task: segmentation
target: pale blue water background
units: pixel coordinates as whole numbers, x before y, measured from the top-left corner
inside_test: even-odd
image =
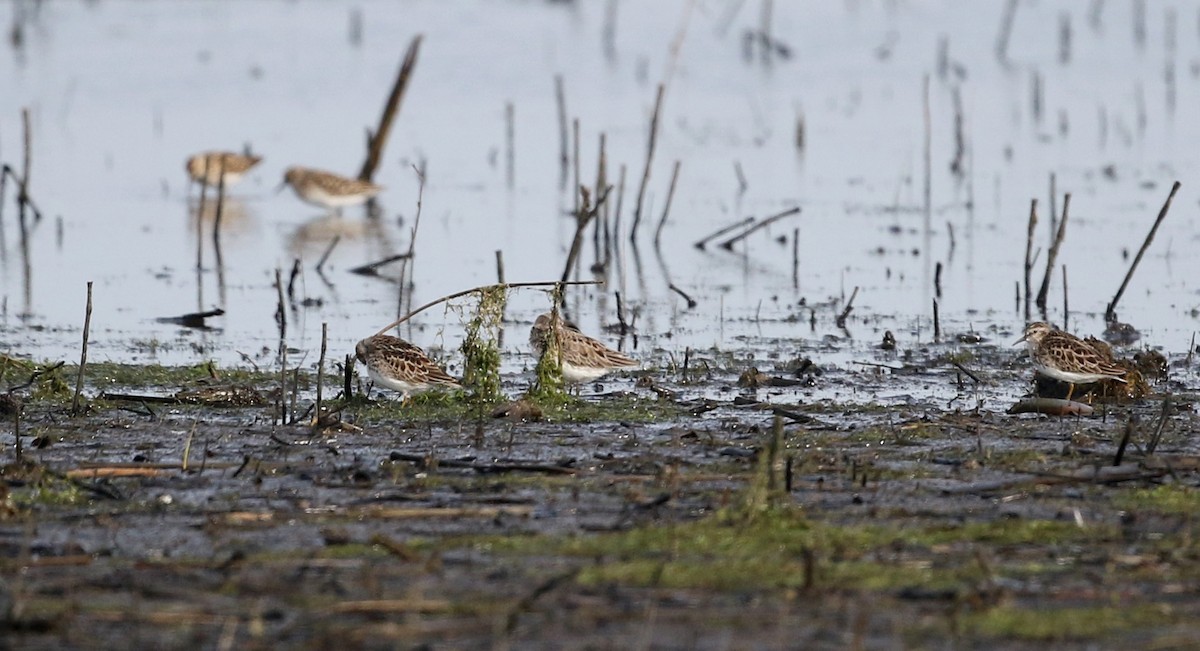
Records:
[[[688,348],[718,348],[760,357],[795,338],[781,353],[839,365],[881,359],[873,347],[887,328],[910,350],[931,339],[932,268],[943,262],[941,325],[952,334],[974,328],[1006,344],[1024,321],[1014,307],[1014,283],[1020,280],[1029,200],[1040,198],[1039,247],[1048,241],[1049,174],[1073,196],[1067,240],[1058,260],[1069,268],[1072,330],[1098,334],[1103,310],[1128,267],[1121,250],[1136,251],[1175,179],[1184,187],[1120,305],[1120,316],[1143,330],[1143,343],[1185,353],[1200,305],[1196,226],[1200,127],[1200,3],[1147,3],[1144,43],[1135,39],[1132,2],[1103,2],[1099,26],[1090,21],[1095,2],[1020,2],[1004,66],[994,52],[1005,2],[775,2],[771,30],[790,50],[791,58],[744,57],[744,33],[760,26],[759,2],[105,2],[6,3],[0,21],[21,21],[23,44],[0,48],[0,160],[20,167],[20,108],[31,109],[34,145],[31,192],[48,216],[29,237],[30,275],[24,273],[13,206],[5,206],[0,267],[0,352],[42,359],[77,359],[87,280],[95,281],[91,359],[239,364],[243,353],[269,367],[276,344],[274,270],[303,259],[297,294],[324,302],[289,315],[288,343],[314,364],[323,321],[329,324],[331,349],[338,356],[396,316],[396,284],[347,274],[350,267],[407,249],[418,187],[411,164],[426,160],[429,174],[417,244],[414,304],[496,279],[494,250],[501,249],[510,282],[557,279],[570,241],[572,197],[559,183],[559,134],[553,78],[563,75],[568,115],[581,121],[583,181],[594,183],[599,133],[607,134],[609,179],[628,166],[622,223],[627,229],[645,159],[646,135],[657,82],[668,87],[639,246],[642,274],[626,250],[623,295],[640,314],[639,357],[659,366]],[[380,169],[382,219],[370,226],[356,209],[335,221],[276,187],[286,165],[303,164],[354,174],[363,161],[365,128],[373,128],[409,41],[424,34],[420,58]],[[240,149],[247,142],[267,160],[232,191],[223,229],[224,297],[206,241],[204,273],[195,274],[195,225],[186,204],[185,156],[208,148]],[[761,218],[794,205],[804,211],[743,243],[744,255],[693,249],[692,241],[747,214]],[[404,333],[421,346],[455,348],[462,334],[459,316],[435,308]],[[576,316],[588,333],[614,321],[615,271],[606,289],[571,293]],[[700,302],[691,310],[670,290],[651,243],[675,160],[683,165],[661,251],[673,282]],[[930,79],[932,233],[924,236],[923,78]],[[212,332],[185,330],[155,319],[219,306],[227,310]],[[961,87],[968,174],[955,179],[953,85]],[[549,305],[540,291],[515,293],[508,317],[527,321]],[[823,336],[846,337],[833,320],[856,285],[850,344],[821,348]],[[515,188],[505,183],[505,106],[515,106]],[[513,325],[505,340],[512,374],[524,368],[526,325]],[[344,234],[327,265],[328,287],[311,269],[335,232]],[[791,245],[773,241],[800,228],[799,287],[793,287]],[[941,37],[964,77],[938,75],[938,44]],[[1072,28],[1069,62],[1059,61],[1060,15]],[[1061,322],[1061,279],[1055,270],[1049,317]],[[1041,118],[1035,118],[1031,90],[1038,75],[1043,86]],[[805,148],[794,145],[797,116],[804,115]],[[801,298],[816,309],[816,332],[810,331]],[[609,50],[604,31],[615,6],[615,38]],[[750,183],[739,196],[735,161]],[[356,11],[361,17],[361,42],[351,39]],[[1174,12],[1174,49],[1166,25]]]

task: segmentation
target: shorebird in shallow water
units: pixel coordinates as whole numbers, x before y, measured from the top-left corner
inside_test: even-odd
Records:
[[[1068,333],[1056,329],[1044,322],[1035,322],[1028,325],[1023,335],[1016,343],[1027,343],[1030,358],[1037,372],[1045,376],[1067,383],[1070,387],[1067,396],[1069,401],[1077,384],[1088,384],[1108,379],[1125,382],[1126,369],[1112,363],[1092,345]]]
[[[361,340],[356,347],[356,358],[367,366],[369,375],[375,384],[401,393],[402,401],[407,401],[410,395],[420,393],[435,388],[461,388],[460,383],[447,373],[415,345],[394,336],[380,334]]]
[[[290,185],[298,197],[309,203],[340,212],[341,207],[360,205],[381,192],[383,187],[370,182],[346,177],[330,172],[296,166],[287,168],[282,185]]]
[[[581,383],[597,379],[614,370],[635,366],[639,363],[623,353],[609,348],[600,342],[581,333],[575,325],[560,317],[555,321],[549,312],[537,317],[530,333],[530,343],[539,357],[545,354],[548,347],[548,338],[554,333],[560,352],[563,379],[569,383]]]
[[[218,187],[223,174],[225,187],[238,183],[245,174],[262,160],[261,156],[222,151],[207,151],[192,156],[187,159],[185,168],[191,179],[196,182],[203,183],[211,187]]]

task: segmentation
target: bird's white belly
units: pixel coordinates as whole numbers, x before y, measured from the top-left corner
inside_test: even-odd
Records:
[[[411,394],[421,393],[430,389],[431,385],[427,383],[413,383],[379,374],[375,369],[368,369],[369,376],[375,384],[398,392],[406,397]]]
[[[583,366],[577,366],[565,361],[562,362],[562,372],[564,381],[571,383],[581,383],[595,380],[607,374],[614,369]]]
[[[365,194],[348,194],[338,195],[329,193],[318,187],[307,187],[300,194],[301,198],[311,203],[331,208],[336,208],[360,205],[365,202],[369,197]]]

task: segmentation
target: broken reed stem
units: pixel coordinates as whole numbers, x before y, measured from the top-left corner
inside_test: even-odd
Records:
[[[1046,270],[1036,300],[1036,304],[1043,312],[1046,308],[1050,279],[1060,246],[1065,238],[1065,232],[1068,220],[1071,194],[1065,193],[1062,213],[1054,239],[1049,246]]]
[[[739,234],[721,243],[720,246],[728,250],[732,250],[733,245],[749,236],[751,234],[783,218],[800,213],[802,208],[795,206],[775,215],[769,217],[756,224]]]
[[[1052,234],[1057,231],[1057,210],[1056,203],[1057,199],[1056,178],[1056,173],[1050,172],[1050,194],[1048,208],[1049,206],[1049,232]]]
[[[609,233],[607,217],[609,210],[606,202],[603,212],[598,212],[593,224],[593,270],[597,270],[597,265],[602,265],[602,272],[607,274],[607,248],[609,244]],[[599,149],[597,165],[597,177],[593,188],[603,188],[608,186],[607,179],[607,172],[606,133],[601,132],[599,136]],[[602,244],[606,252],[602,254],[601,248]],[[603,234],[603,242],[600,241]]]
[[[344,399],[349,402],[352,398],[352,379],[354,372],[354,357],[350,354],[346,354],[344,363],[343,388]]]
[[[744,194],[748,187],[748,182],[744,174],[740,161],[734,160],[734,171],[739,184],[738,189],[738,195]]]
[[[373,134],[368,134],[368,152],[358,177],[362,181],[371,181],[382,157],[382,152],[388,138],[392,124],[399,109],[412,72],[415,66],[420,45],[423,37],[420,33],[412,39],[404,57],[395,82],[388,97],[377,128]]]
[[[416,206],[416,212],[413,226],[410,232],[410,242],[407,257],[412,258],[415,254],[415,242],[418,231],[422,209],[423,201],[423,191],[426,179],[422,168],[413,165],[413,169],[418,179],[419,184],[418,191],[418,196]]]
[[[636,201],[633,219],[631,226],[630,241],[636,243],[636,234],[640,223],[645,195],[651,171],[657,136],[659,117],[665,90],[665,85],[661,82],[657,88],[655,103],[651,119],[648,141],[646,162]]]
[[[669,284],[668,289],[676,293],[685,300],[689,309],[694,308],[698,305],[697,301],[682,290],[673,284]]]
[[[1167,214],[1175,195],[1182,185],[1179,181],[1175,181],[1170,192],[1159,213],[1152,227],[1135,257],[1118,290],[1106,309],[1105,317],[1108,322],[1115,320],[1116,307],[1144,254],[1148,248],[1159,226]]]
[[[1024,303],[1025,320],[1028,321],[1030,317],[1031,273],[1033,263],[1032,252],[1035,229],[1037,222],[1037,198],[1031,200],[1030,214],[1028,222],[1024,266],[1024,294],[1025,298]]]
[[[935,297],[932,302],[933,316],[934,340],[935,343],[940,341],[941,334],[940,330],[939,307],[938,301]]]
[[[568,173],[569,157],[567,118],[563,77],[559,74],[554,77],[556,99],[560,136],[560,173],[562,184],[565,185]]]
[[[580,122],[578,118],[572,119],[572,153],[573,187],[577,188],[581,187],[580,140]],[[574,213],[578,215],[580,208],[580,195],[577,191],[574,195]]]
[[[939,261],[935,266],[934,280],[935,296],[938,300],[942,297],[941,278],[943,267],[943,263]]]
[[[505,284],[504,264],[501,250],[497,249],[495,252],[497,275],[497,283],[501,285]]]
[[[859,290],[858,285],[853,289],[852,293],[843,310],[836,319],[836,326],[844,329],[846,321],[853,308],[853,303]]]
[[[1160,442],[1166,424],[1170,414],[1171,406],[1171,394],[1167,393],[1163,399],[1161,412],[1156,425],[1155,430],[1146,446],[1146,455],[1148,456],[1153,454]]]
[[[735,223],[722,227],[715,232],[702,238],[694,243],[693,246],[701,250],[705,249],[708,242],[716,238],[726,234],[741,227],[754,223],[756,217],[750,216]]]
[[[514,188],[515,182],[515,108],[513,102],[509,101],[505,105],[506,176],[506,187],[510,190]]]
[[[18,189],[18,198],[21,214],[24,215],[24,207],[29,201],[29,196],[28,189],[31,170],[31,130],[29,109],[25,106],[21,111],[21,115],[23,131],[23,156],[22,175]]]
[[[376,332],[375,336],[383,334],[423,311],[441,303],[473,293],[480,293],[492,290],[496,288],[510,289],[526,287],[540,287],[562,285],[568,286],[581,285],[596,285],[603,284],[602,281],[570,281],[566,282],[556,281],[540,281],[538,282],[503,283],[480,286],[447,295],[425,304],[403,316]]]
[[[578,192],[583,197],[580,206],[580,212],[576,213],[576,228],[565,266],[561,276],[561,281],[566,282],[578,258],[582,244],[584,234],[587,226],[591,220],[596,218],[600,209],[607,199],[611,190],[611,186],[603,188],[594,205],[590,205],[587,189],[581,185]]]
[[[656,249],[660,246],[661,234],[668,216],[676,186],[681,165],[681,160],[675,160],[665,205],[654,235],[654,245]]]
[[[340,242],[341,236],[339,235],[335,235],[315,266],[315,271],[321,275],[323,266],[326,262],[336,246]]]
[[[277,291],[277,310],[275,316],[279,332],[278,356],[280,365],[280,390],[278,400],[278,414],[282,423],[286,425],[287,421],[285,411],[287,390],[286,365],[286,312],[281,268],[277,267],[275,271],[275,284]]]
[[[73,416],[79,415],[80,409],[80,397],[82,389],[84,373],[87,360],[88,341],[90,329],[90,323],[92,312],[92,299],[93,281],[87,281],[87,294],[85,316],[83,331],[81,358],[77,376],[77,380],[72,402],[71,412]]]
[[[319,424],[322,414],[323,380],[325,362],[327,351],[327,334],[328,326],[327,322],[323,322],[322,325],[320,355],[319,356],[316,383],[316,391],[315,410],[314,425]]]
[[[1007,51],[1018,4],[1017,0],[1008,0],[1002,17],[1002,21],[995,48],[997,58],[1002,64],[1007,65]]]

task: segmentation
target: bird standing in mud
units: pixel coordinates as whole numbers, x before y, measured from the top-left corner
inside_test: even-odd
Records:
[[[553,335],[556,341],[560,354],[563,379],[569,383],[579,383],[597,379],[614,370],[635,366],[639,363],[623,353],[609,348],[600,342],[581,333],[575,325],[560,317],[556,319],[548,312],[537,317],[530,333],[530,343],[540,359],[549,348],[548,339]]]
[[[397,337],[380,334],[361,340],[356,346],[356,358],[366,365],[372,381],[381,386],[401,393],[402,401],[406,403],[410,395],[427,391],[434,388],[461,388],[460,383],[441,368],[418,347]]]
[[[1014,345],[1026,342],[1031,360],[1037,372],[1045,376],[1067,383],[1069,388],[1066,400],[1070,400],[1077,384],[1088,384],[1107,379],[1125,382],[1126,369],[1111,363],[1090,344],[1066,332],[1059,330],[1044,322],[1033,322],[1028,325],[1022,337]]]

